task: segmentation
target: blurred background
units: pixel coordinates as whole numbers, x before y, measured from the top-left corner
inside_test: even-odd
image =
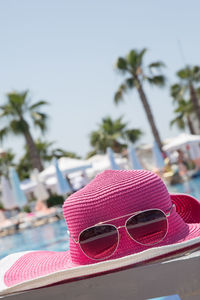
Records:
[[[199,11],[200,5],[196,0],[163,2],[156,0],[142,1],[90,1],[46,0],[40,1],[8,0],[0,2],[0,175],[0,258],[12,252],[31,249],[66,250],[68,246],[67,228],[62,213],[62,205],[65,198],[72,193],[83,187],[100,172],[106,169],[149,169],[162,177],[170,191],[190,193],[198,198],[200,194],[200,64],[199,58],[200,44],[198,33],[200,26]]]

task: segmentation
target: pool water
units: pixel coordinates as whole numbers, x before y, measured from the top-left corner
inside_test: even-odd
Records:
[[[60,220],[50,224],[46,224],[42,226],[34,228],[30,228],[18,233],[14,235],[7,236],[0,238],[0,259],[5,256],[12,253],[21,251],[34,250],[39,250],[62,251],[66,251],[68,248],[68,241],[67,228],[65,220]]]
[[[189,194],[200,200],[200,176],[189,181],[184,182],[183,184],[179,184],[172,186],[168,186],[168,190],[172,193],[184,193]]]
[[[67,227],[64,219],[54,223],[44,225],[40,227],[35,228],[27,229],[22,232],[13,235],[0,238],[0,259],[7,255],[15,252],[31,250],[38,250],[61,251],[66,251],[68,248],[68,242]],[[187,182],[173,186],[168,186],[168,190],[172,193],[187,193],[195,197],[200,200],[200,177]]]

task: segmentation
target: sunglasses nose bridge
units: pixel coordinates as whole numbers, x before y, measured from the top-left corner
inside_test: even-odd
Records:
[[[128,236],[132,239],[132,238],[128,232],[126,225],[126,222],[124,225],[120,226],[117,227],[119,234],[119,239],[121,236],[121,231],[120,233],[121,230],[120,229],[124,228],[124,229]]]
[[[116,226],[116,227],[119,237],[121,236],[121,232],[120,234],[122,228],[125,228],[125,225],[119,225],[121,226]]]
[[[127,233],[126,226],[127,225],[122,225],[117,227],[119,240],[120,241],[122,234],[121,228],[122,229],[124,229]]]
[[[121,225],[123,226],[118,226],[117,229],[120,229],[126,227],[125,225]]]
[[[133,239],[130,235],[127,230],[126,224],[125,224],[121,226],[119,226],[117,227],[118,231],[119,244],[120,242],[120,241],[123,235],[123,233],[121,229],[124,229],[125,231],[125,232],[129,238]]]

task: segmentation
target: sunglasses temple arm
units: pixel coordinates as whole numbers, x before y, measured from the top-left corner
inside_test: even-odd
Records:
[[[93,226],[95,226],[99,225],[112,221],[120,219],[126,217],[133,215],[135,215],[141,212],[142,211],[136,211],[138,212],[131,213],[118,217],[111,219],[101,222],[98,223]]]
[[[167,217],[170,216],[171,212],[172,212],[173,208],[176,208],[175,204],[173,204],[170,209],[170,210],[166,215]]]
[[[80,241],[76,241],[70,233],[68,229],[67,232],[69,236],[73,241],[74,243],[78,244],[79,242]]]

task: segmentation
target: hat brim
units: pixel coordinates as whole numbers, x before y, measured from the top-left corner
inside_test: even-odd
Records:
[[[190,224],[199,223],[200,225],[200,202],[195,198],[189,195],[185,194],[170,194],[172,202],[176,205],[176,210],[181,217],[184,221],[185,223]]]
[[[70,252],[32,251],[24,253],[12,254],[6,257],[0,261],[0,295],[3,295],[12,293],[51,285],[56,283],[82,279],[87,277],[100,275],[135,266],[165,259],[175,255],[181,255],[185,252],[193,251],[200,248],[200,203],[194,198],[185,194],[172,194],[171,197],[172,201],[176,206],[176,210],[188,225],[189,229],[188,234],[184,239],[176,243],[147,249],[141,252],[115,259],[112,259],[88,265],[74,265],[71,260]]]

